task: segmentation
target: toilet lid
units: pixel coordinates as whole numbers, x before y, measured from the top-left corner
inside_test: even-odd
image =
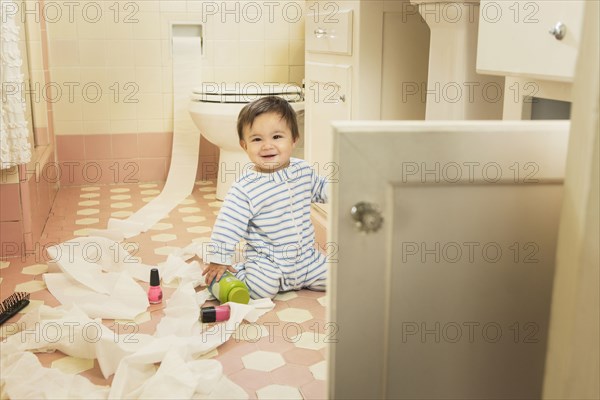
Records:
[[[294,102],[303,101],[302,89],[294,84],[271,83],[265,83],[261,84],[255,83],[226,83],[205,82],[199,87],[194,88],[191,96],[193,101],[204,102],[231,103],[247,103],[264,96],[275,95],[282,97],[290,102]]]

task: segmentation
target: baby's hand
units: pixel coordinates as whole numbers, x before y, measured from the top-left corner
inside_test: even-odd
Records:
[[[206,285],[209,286],[215,277],[218,282],[227,269],[235,274],[236,270],[231,266],[222,265],[220,264],[210,263],[204,270],[202,274],[205,278]]]

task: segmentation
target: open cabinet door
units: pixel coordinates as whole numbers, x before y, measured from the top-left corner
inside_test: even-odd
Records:
[[[332,263],[329,287],[329,317],[336,329],[329,351],[329,398],[481,399],[541,398],[558,226],[569,129],[569,121],[361,122],[334,123],[334,158],[339,167],[339,182],[333,184],[332,211],[328,240],[338,246],[337,260]]]

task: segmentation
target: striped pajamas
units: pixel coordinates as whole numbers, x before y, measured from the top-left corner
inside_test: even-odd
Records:
[[[248,286],[252,298],[274,297],[278,292],[306,288],[314,290],[325,290],[327,269],[325,256],[314,248],[314,230],[310,217],[310,203],[315,202],[326,203],[326,179],[317,175],[305,160],[291,158],[289,167],[272,173],[262,173],[251,170],[245,172],[232,186],[227,194],[213,229],[210,249],[206,255],[205,261],[231,266],[236,245],[242,240],[246,241],[244,248],[244,261],[234,265],[236,276]]]

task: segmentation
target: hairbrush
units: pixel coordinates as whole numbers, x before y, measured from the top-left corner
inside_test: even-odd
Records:
[[[16,292],[1,302],[0,306],[0,325],[1,325],[29,304],[30,293],[26,292]]]

